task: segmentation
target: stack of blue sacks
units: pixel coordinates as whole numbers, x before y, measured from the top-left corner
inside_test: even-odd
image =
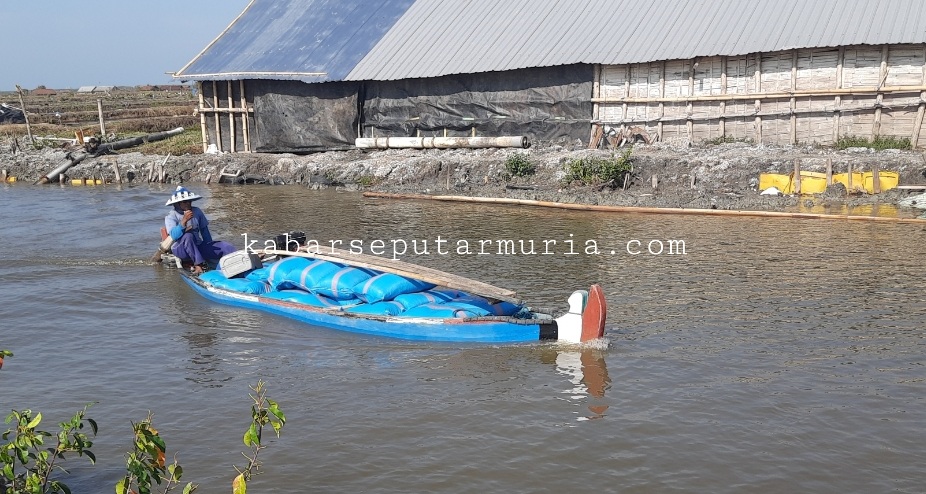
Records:
[[[323,308],[337,308],[349,313],[390,316],[438,318],[463,318],[496,315],[512,316],[521,311],[522,307],[508,302],[491,303],[486,299],[459,291],[437,287],[433,284],[390,273],[382,273],[368,269],[341,265],[335,262],[297,257],[290,257],[247,273],[244,277],[227,278],[219,271],[209,271],[199,276],[202,281],[219,288]]]

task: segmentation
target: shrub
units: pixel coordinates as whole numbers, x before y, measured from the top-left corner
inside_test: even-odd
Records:
[[[520,153],[510,155],[506,160],[504,164],[509,175],[516,177],[531,175],[535,173],[535,166],[527,155]]]
[[[869,139],[857,136],[841,136],[836,143],[836,148],[840,150],[855,147],[865,147],[872,148],[876,150],[895,149],[907,150],[912,149],[912,144],[910,138],[899,138],[892,136],[877,136],[873,139]]]
[[[628,148],[619,156],[613,155],[609,158],[588,157],[570,160],[566,165],[566,174],[564,181],[568,184],[578,182],[585,185],[606,184],[616,187],[622,184],[625,176],[633,171],[631,158],[632,149]]]

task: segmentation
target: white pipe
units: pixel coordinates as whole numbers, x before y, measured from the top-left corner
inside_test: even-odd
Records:
[[[502,137],[391,137],[369,138],[357,138],[355,144],[357,148],[366,149],[394,149],[405,148],[426,149],[479,148],[499,148],[504,147],[527,148],[531,146],[528,138],[524,136],[504,136]]]

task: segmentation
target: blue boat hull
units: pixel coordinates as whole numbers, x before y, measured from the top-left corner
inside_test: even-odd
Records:
[[[283,316],[314,325],[358,333],[410,340],[449,342],[510,343],[558,340],[557,322],[553,319],[516,319],[508,317],[489,317],[460,319],[405,318],[351,314],[335,309],[322,309],[291,302],[216,288],[208,285],[187,273],[180,271],[184,281],[198,293],[208,299],[227,305],[259,310]]]

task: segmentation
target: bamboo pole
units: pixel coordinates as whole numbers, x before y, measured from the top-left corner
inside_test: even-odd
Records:
[[[884,94],[879,91],[876,96],[875,110],[872,134],[874,137],[878,137],[881,132],[882,106]],[[889,48],[888,44],[882,47],[880,70],[879,73],[879,82],[878,87],[879,89],[884,86],[888,73],[887,62],[888,64]]]
[[[31,127],[28,116],[28,112],[25,106],[22,88],[18,84],[14,87],[16,87],[19,97],[21,108],[23,112],[24,117],[28,136],[34,148],[36,144],[34,137],[31,131]]]
[[[625,71],[625,79],[624,98],[629,100],[630,92],[630,81],[632,73],[630,64],[627,64]],[[624,102],[622,109],[622,121],[628,121],[628,103]]]
[[[203,84],[201,80],[197,82],[198,89],[199,109],[200,117],[203,152],[205,153],[208,148],[208,134],[206,122],[205,107],[205,102],[203,94]]]
[[[689,100],[686,110],[687,110],[686,131],[689,144],[693,142],[693,122],[692,118],[693,112],[693,102]],[[688,95],[694,98],[694,79],[696,70],[695,65],[698,63],[694,60],[692,60],[689,72],[688,87]]]
[[[98,98],[97,101],[98,113],[101,135],[105,136],[106,134],[105,123],[103,114],[102,103],[102,98]]]
[[[837,143],[839,140],[839,131],[841,115],[841,96],[837,94],[834,98],[833,130],[833,144]],[[840,90],[843,89],[843,71],[845,55],[845,47],[839,47],[837,58],[836,79],[836,90]]]
[[[239,81],[241,100],[241,109],[246,110],[242,115],[242,125],[244,152],[250,152],[251,150],[249,130],[249,115],[247,112],[247,101],[245,93],[245,84],[243,79]]]
[[[421,200],[432,200],[446,202],[459,202],[531,206],[588,211],[624,213],[692,215],[746,217],[758,217],[835,220],[863,221],[909,224],[926,224],[926,219],[847,215],[812,213],[797,213],[764,211],[705,209],[667,208],[649,207],[592,205],[504,198],[453,196],[437,196],[418,194],[398,194],[374,192],[364,192],[363,197],[390,199]]]
[[[663,99],[665,96],[665,83],[666,85],[665,74],[666,62],[662,61],[660,65],[659,96]],[[657,123],[657,133],[661,138],[663,134],[663,119],[665,116],[664,102],[659,102],[659,120]]]
[[[827,158],[826,165],[826,182],[827,186],[829,186],[833,184],[832,163],[832,158]]]
[[[221,153],[223,149],[221,134],[220,122],[219,113],[215,111],[214,116],[215,131],[216,143],[217,151]],[[213,99],[213,108],[217,110],[218,108],[218,102],[217,85],[216,81],[212,81]]]
[[[600,93],[601,65],[599,64],[593,64],[593,80],[592,97],[593,99],[598,98],[602,95]],[[590,143],[594,141],[597,128],[595,124],[600,118],[600,103],[593,103],[592,124],[590,130]]]
[[[728,57],[724,55],[721,59],[721,95],[726,95],[727,91],[727,67]],[[726,101],[721,101],[719,111],[719,132],[722,139],[726,137],[725,127],[726,113]]]
[[[795,159],[794,161],[793,184],[794,182],[794,194],[801,194],[801,163],[800,159]]]
[[[237,151],[235,118],[235,114],[230,112],[229,114],[230,136],[229,135],[230,143],[230,148],[229,152],[234,153],[238,152]],[[230,79],[227,83],[227,98],[228,108],[232,109],[234,104],[233,101],[233,87],[232,82]]]
[[[755,99],[754,105],[756,114],[755,119],[755,140],[756,144],[761,145],[762,143],[762,119],[760,115],[761,109],[761,99]],[[756,67],[754,77],[754,92],[758,94],[761,93],[761,53],[756,53]]]
[[[792,96],[789,101],[790,105],[790,145],[797,145],[797,119],[795,111],[797,106],[796,98]],[[792,54],[791,79],[790,88],[792,92],[797,90],[798,51],[793,49]]]
[[[923,126],[924,118],[924,114],[926,114],[926,89],[920,93],[920,102],[914,124],[911,140],[911,145],[913,149],[918,148],[918,142],[920,137],[920,133]],[[926,61],[922,68],[922,84],[926,87]],[[924,60],[926,60],[926,47],[924,47]]]

